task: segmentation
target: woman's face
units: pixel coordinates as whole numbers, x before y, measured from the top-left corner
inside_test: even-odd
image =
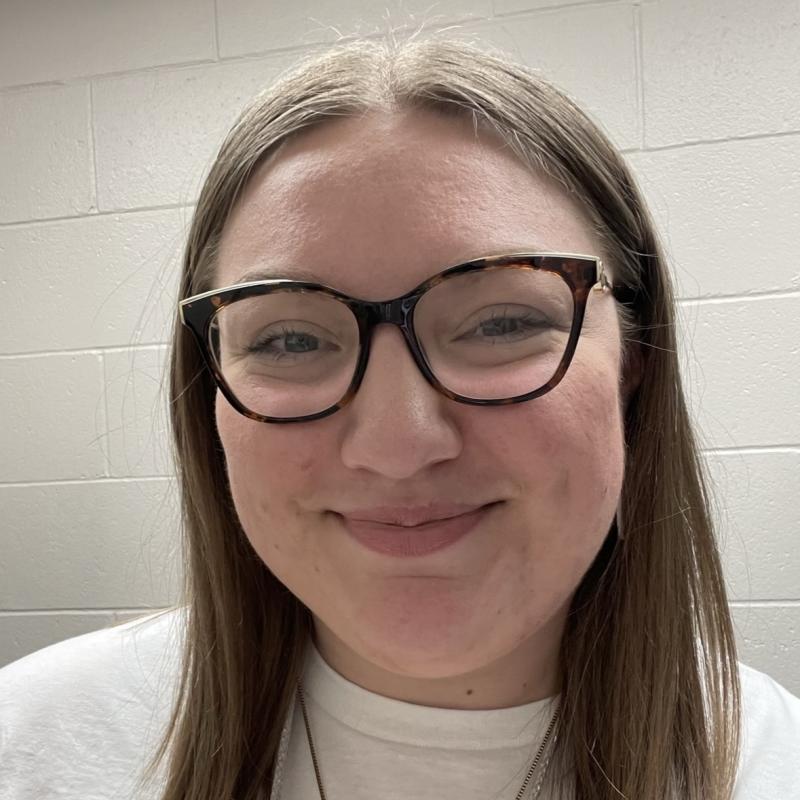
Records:
[[[246,535],[267,566],[313,613],[317,645],[328,662],[348,679],[374,691],[412,702],[458,708],[504,708],[557,692],[556,656],[569,601],[609,531],[621,488],[624,455],[620,401],[620,330],[611,294],[591,292],[579,346],[567,374],[554,391],[527,403],[488,407],[459,404],[438,394],[418,372],[399,330],[383,324],[375,331],[369,363],[360,389],[350,404],[325,419],[289,425],[263,424],[239,415],[218,392],[215,412],[236,509]],[[336,120],[291,141],[257,172],[223,233],[215,286],[231,285],[254,268],[287,278],[314,273],[319,281],[361,299],[382,300],[402,295],[428,277],[455,263],[502,252],[541,251],[601,254],[600,243],[576,203],[552,180],[532,174],[485,133],[478,141],[470,123],[441,118],[427,111]],[[337,512],[373,506],[421,505],[437,501],[470,504],[503,501],[467,536],[445,550],[410,558],[377,554],[351,538]]]

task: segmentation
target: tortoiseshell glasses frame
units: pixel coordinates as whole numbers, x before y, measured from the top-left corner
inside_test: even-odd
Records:
[[[356,393],[366,370],[372,334],[377,325],[384,323],[398,326],[419,369],[431,386],[447,398],[470,405],[508,405],[532,400],[552,390],[563,378],[573,358],[582,327],[590,291],[611,292],[617,301],[624,302],[630,290],[624,286],[612,286],[605,272],[601,259],[595,256],[567,253],[538,252],[505,254],[483,257],[450,267],[429,278],[406,294],[391,300],[372,302],[354,298],[323,284],[279,278],[260,280],[207,291],[179,301],[180,320],[191,331],[218,388],[236,411],[256,421],[279,424],[314,420],[326,417],[348,404]],[[574,303],[574,316],[563,356],[554,374],[547,383],[525,394],[510,398],[485,400],[466,397],[452,392],[440,383],[427,364],[414,329],[414,309],[426,291],[457,275],[480,270],[490,270],[511,268],[540,270],[556,274],[563,279],[571,291]],[[227,306],[245,298],[267,294],[274,291],[306,291],[312,289],[341,301],[354,315],[358,325],[360,350],[353,377],[347,390],[341,399],[323,411],[299,417],[271,417],[252,411],[240,402],[225,379],[211,351],[209,333],[214,315]]]

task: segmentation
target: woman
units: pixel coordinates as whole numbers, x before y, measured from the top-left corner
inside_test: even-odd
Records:
[[[410,42],[388,45],[357,41],[303,63],[253,102],[230,132],[201,191],[185,255],[171,373],[172,412],[186,534],[185,633],[178,693],[154,769],[163,768],[162,800],[229,798],[679,798],[707,800],[791,797],[800,775],[791,757],[800,743],[800,703],[764,675],[738,665],[720,564],[678,372],[672,295],[667,267],[647,210],[620,155],[572,101],[529,71],[459,42]],[[167,626],[150,618],[147,653],[163,653]]]

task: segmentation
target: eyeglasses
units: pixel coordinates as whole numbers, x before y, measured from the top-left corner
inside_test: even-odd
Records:
[[[620,300],[626,287],[611,287],[599,258],[587,255],[548,253],[518,253],[480,258],[445,269],[401,297],[381,302],[359,300],[323,284],[277,278],[238,284],[189,297],[179,302],[180,321],[190,329],[218,388],[236,411],[259,422],[278,423],[310,421],[330,415],[352,400],[365,374],[374,327],[382,323],[398,326],[421,373],[433,388],[454,401],[474,405],[505,405],[533,400],[551,390],[563,379],[576,350],[590,290],[611,292]]]

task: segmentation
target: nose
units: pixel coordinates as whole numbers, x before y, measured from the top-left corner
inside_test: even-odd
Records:
[[[456,458],[462,450],[461,435],[445,411],[455,403],[442,395],[429,384],[418,368],[400,330],[392,325],[380,324],[374,331],[367,367],[361,384],[354,398],[340,413],[346,416],[347,423],[341,447],[341,457],[344,464],[353,469],[366,469],[395,480],[408,478],[438,462]]]

